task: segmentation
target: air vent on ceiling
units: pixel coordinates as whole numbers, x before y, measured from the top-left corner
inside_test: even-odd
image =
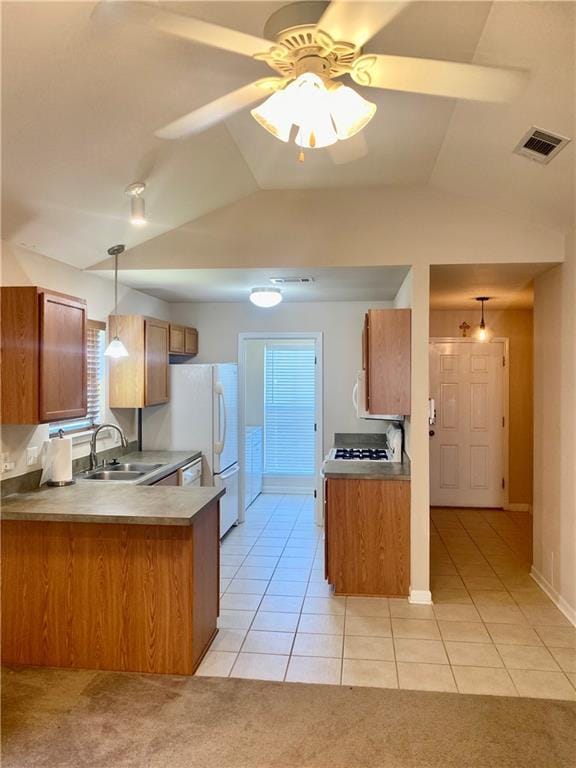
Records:
[[[307,277],[273,277],[275,278],[270,278],[270,282],[276,285],[298,285],[309,284],[314,282],[313,278]]]
[[[535,127],[531,127],[529,131],[524,135],[514,150],[514,153],[527,157],[539,163],[546,164],[550,162],[571,140],[571,139],[545,131]]]

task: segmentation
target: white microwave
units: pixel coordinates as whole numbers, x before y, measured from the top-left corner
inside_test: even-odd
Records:
[[[354,408],[357,418],[383,420],[404,422],[404,415],[379,414],[369,414],[366,408],[366,384],[364,371],[359,371],[357,375],[357,379],[352,392],[352,399]]]

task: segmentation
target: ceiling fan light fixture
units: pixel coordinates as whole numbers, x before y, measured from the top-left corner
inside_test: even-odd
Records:
[[[275,137],[286,143],[289,139],[292,126],[292,111],[289,97],[283,89],[272,94],[269,98],[256,108],[251,110],[251,114],[258,123]]]
[[[277,288],[263,287],[259,287],[251,290],[249,298],[252,304],[261,308],[271,308],[278,305],[282,300],[282,292]]]
[[[338,82],[329,92],[330,106],[330,112],[335,126],[338,139],[343,140],[352,137],[367,125],[376,113],[377,105],[365,99],[353,89]]]

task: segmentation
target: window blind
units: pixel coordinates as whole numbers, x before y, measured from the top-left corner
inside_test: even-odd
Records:
[[[104,407],[104,388],[105,384],[104,375],[105,369],[104,365],[105,331],[96,324],[89,323],[87,327],[87,416],[83,418],[50,423],[50,434],[57,433],[61,428],[65,433],[89,428],[102,422]]]
[[[315,474],[315,347],[311,344],[299,344],[290,345],[265,345],[264,428],[264,474],[297,476],[302,475],[310,476]]]

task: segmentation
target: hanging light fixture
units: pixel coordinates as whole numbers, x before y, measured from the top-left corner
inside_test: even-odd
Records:
[[[481,296],[483,297],[476,297],[476,301],[481,302],[481,320],[478,328],[476,332],[476,337],[479,341],[484,342],[489,341],[491,335],[490,331],[486,325],[484,315],[484,303],[491,299],[488,297]]]
[[[262,287],[251,289],[249,299],[254,305],[263,308],[271,308],[279,304],[282,300],[282,293],[279,288]]]
[[[129,185],[125,191],[130,198],[130,222],[136,226],[142,226],[146,224],[147,220],[145,214],[145,201],[142,195],[146,186],[143,182],[136,182]]]
[[[339,83],[335,83],[312,71],[306,71],[300,75],[285,88],[272,94],[264,103],[250,112],[259,124],[282,141],[288,142],[293,124],[299,129],[294,140],[298,146],[309,149],[327,147],[339,140],[344,140],[353,136],[369,122],[376,112],[376,105],[366,100],[352,89]]]
[[[124,244],[119,244],[108,249],[107,253],[114,257],[114,320],[116,333],[105,350],[104,355],[113,358],[120,358],[129,356],[127,349],[121,341],[117,333],[117,318],[116,320],[118,305],[118,256],[124,252],[125,248]]]

